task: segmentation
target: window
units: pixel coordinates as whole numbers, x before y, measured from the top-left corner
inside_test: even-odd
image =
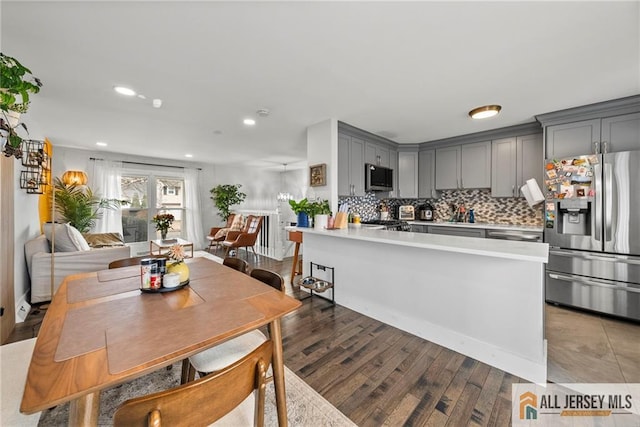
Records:
[[[184,221],[185,215],[184,192],[184,182],[183,178],[165,177],[159,177],[152,174],[144,175],[124,174],[122,175],[121,186],[122,197],[131,203],[122,207],[122,220],[124,239],[126,243],[146,242],[152,239],[159,239],[160,235],[151,220],[157,213],[170,213],[174,215],[175,219],[168,233],[168,238],[184,237]]]

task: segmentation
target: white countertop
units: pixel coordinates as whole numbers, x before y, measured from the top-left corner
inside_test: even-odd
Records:
[[[548,244],[544,243],[526,242],[442,235],[386,230],[372,229],[368,227],[335,230],[316,230],[312,228],[294,228],[298,231],[331,237],[350,239],[414,247],[419,248],[439,250],[457,253],[463,253],[495,257],[546,263],[548,259]]]
[[[487,229],[505,230],[539,232],[543,232],[543,228],[542,225],[538,226],[530,225],[513,225],[505,224],[483,223],[465,223],[455,222],[433,221],[417,221],[408,221],[408,223],[412,225],[433,226],[456,227],[478,228]]]

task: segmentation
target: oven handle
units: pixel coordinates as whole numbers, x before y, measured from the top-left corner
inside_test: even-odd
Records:
[[[499,237],[508,237],[517,238],[517,240],[529,241],[532,240],[541,240],[541,236],[533,234],[522,234],[510,232],[492,231],[487,231],[487,235],[490,239],[494,236]]]
[[[640,288],[638,288],[633,285],[617,285],[605,282],[601,282],[593,279],[588,279],[583,277],[577,276],[571,276],[554,273],[548,273],[548,276],[553,279],[570,282],[578,282],[583,283],[589,285],[612,289],[622,290],[631,292],[640,293]]]

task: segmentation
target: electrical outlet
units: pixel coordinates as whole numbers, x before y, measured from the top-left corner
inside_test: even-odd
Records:
[[[16,321],[19,322],[24,322],[30,311],[30,306],[27,302],[23,302],[17,307],[16,314]]]

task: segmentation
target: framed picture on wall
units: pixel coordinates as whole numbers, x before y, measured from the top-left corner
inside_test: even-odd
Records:
[[[310,186],[314,187],[318,186],[322,186],[326,185],[326,164],[320,164],[316,165],[310,166]]]

